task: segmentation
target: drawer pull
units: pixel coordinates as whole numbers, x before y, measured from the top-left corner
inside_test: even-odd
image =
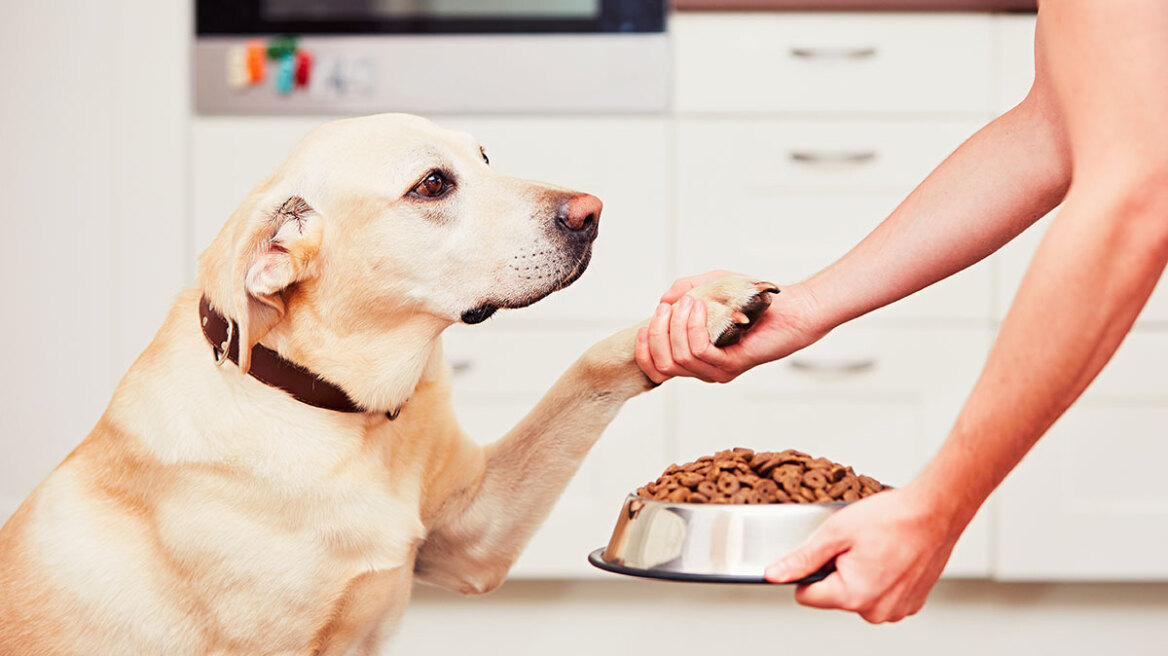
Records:
[[[868,46],[851,48],[843,47],[794,47],[790,48],[790,54],[795,57],[807,59],[865,59],[877,55],[877,48]]]
[[[810,373],[832,375],[853,375],[863,373],[874,369],[876,365],[876,358],[871,358],[838,362],[824,361],[817,361],[805,359],[795,358],[790,360],[791,368]]]
[[[451,361],[450,365],[452,372],[455,376],[467,373],[472,369],[474,364],[472,360],[465,359]]]
[[[790,159],[796,162],[808,164],[860,164],[874,161],[877,155],[876,151],[848,151],[830,152],[808,151],[790,151]]]

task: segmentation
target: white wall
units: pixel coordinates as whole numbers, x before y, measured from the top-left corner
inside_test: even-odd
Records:
[[[188,6],[185,2],[141,0],[5,2],[0,37],[0,191],[4,232],[0,272],[0,345],[0,516],[4,517],[95,424],[121,374],[157,329],[172,299],[190,273],[186,252],[185,158],[188,108],[187,91]]]

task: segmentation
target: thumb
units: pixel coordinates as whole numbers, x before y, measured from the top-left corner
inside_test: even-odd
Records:
[[[764,575],[767,580],[773,583],[784,583],[799,580],[817,572],[838,555],[848,549],[848,541],[821,527],[802,545],[768,567]]]

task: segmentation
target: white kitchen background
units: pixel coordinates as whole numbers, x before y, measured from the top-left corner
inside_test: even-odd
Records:
[[[1033,647],[1066,653],[1168,653],[1168,490],[1158,469],[1168,458],[1168,293],[1158,292],[1112,364],[1002,487],[971,526],[923,615],[892,627],[871,628],[851,616],[797,608],[788,589],[683,585],[624,580],[589,568],[583,557],[606,541],[623,495],[671,463],[729,446],[799,448],[854,465],[894,485],[906,482],[939,445],[979,370],[1040,233],[1041,223],[997,255],[928,291],[841,328],[815,347],[721,387],[677,381],[632,402],[605,435],[504,587],[488,597],[471,599],[419,586],[392,653],[618,653],[685,644],[704,649],[784,649],[862,647],[882,653],[1017,653]],[[564,367],[597,338],[646,317],[673,277],[721,267],[746,271],[782,284],[815,272],[854,244],[967,136],[1023,97],[1032,75],[1033,15],[960,13],[689,13],[670,16],[674,98],[667,112],[649,115],[443,115],[434,120],[476,134],[500,171],[595,192],[606,204],[594,262],[580,282],[536,306],[448,332],[447,355],[457,366],[457,411],[478,440],[491,441],[522,416]],[[156,330],[177,291],[193,279],[195,259],[242,197],[320,117],[205,117],[192,114],[188,58],[192,28],[187,4],[146,0],[5,3],[0,30],[0,195],[3,199],[3,393],[0,397],[0,521],[94,424],[120,376]],[[791,57],[793,47],[876,49],[863,59]]]

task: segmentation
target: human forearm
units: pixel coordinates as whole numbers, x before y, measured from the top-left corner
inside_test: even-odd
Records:
[[[1025,102],[982,129],[941,164],[885,221],[841,259],[808,280],[783,287],[783,291],[760,320],[758,326],[737,345],[718,350],[705,343],[680,347],[672,324],[683,330],[689,319],[690,309],[661,306],[648,332],[639,338],[644,344],[637,363],[656,382],[678,375],[696,376],[704,380],[726,382],[753,366],[779,359],[811,344],[840,324],[903,297],[971,265],[1003,245],[1061,201],[1069,181],[1069,163],[1063,136],[1038,88]],[[678,280],[662,298],[663,305],[677,302],[687,290],[726,272],[714,272]]]
[[[1090,190],[1074,191],[1037,252],[979,380],[945,444],[914,485],[947,504],[938,510],[950,519],[955,531],[964,527],[978,507],[1056,419],[1071,405],[1112,356],[1146,301],[1168,261],[1168,202],[1143,197],[1147,192],[1135,187],[1115,192]]]
[[[942,163],[881,225],[838,261],[802,284],[815,297],[817,321],[826,330],[908,295],[969,266],[1001,247],[1063,200],[1070,178],[1069,156],[1061,130],[1052,119],[1039,92],[1032,92],[1031,97],[975,134]]]

